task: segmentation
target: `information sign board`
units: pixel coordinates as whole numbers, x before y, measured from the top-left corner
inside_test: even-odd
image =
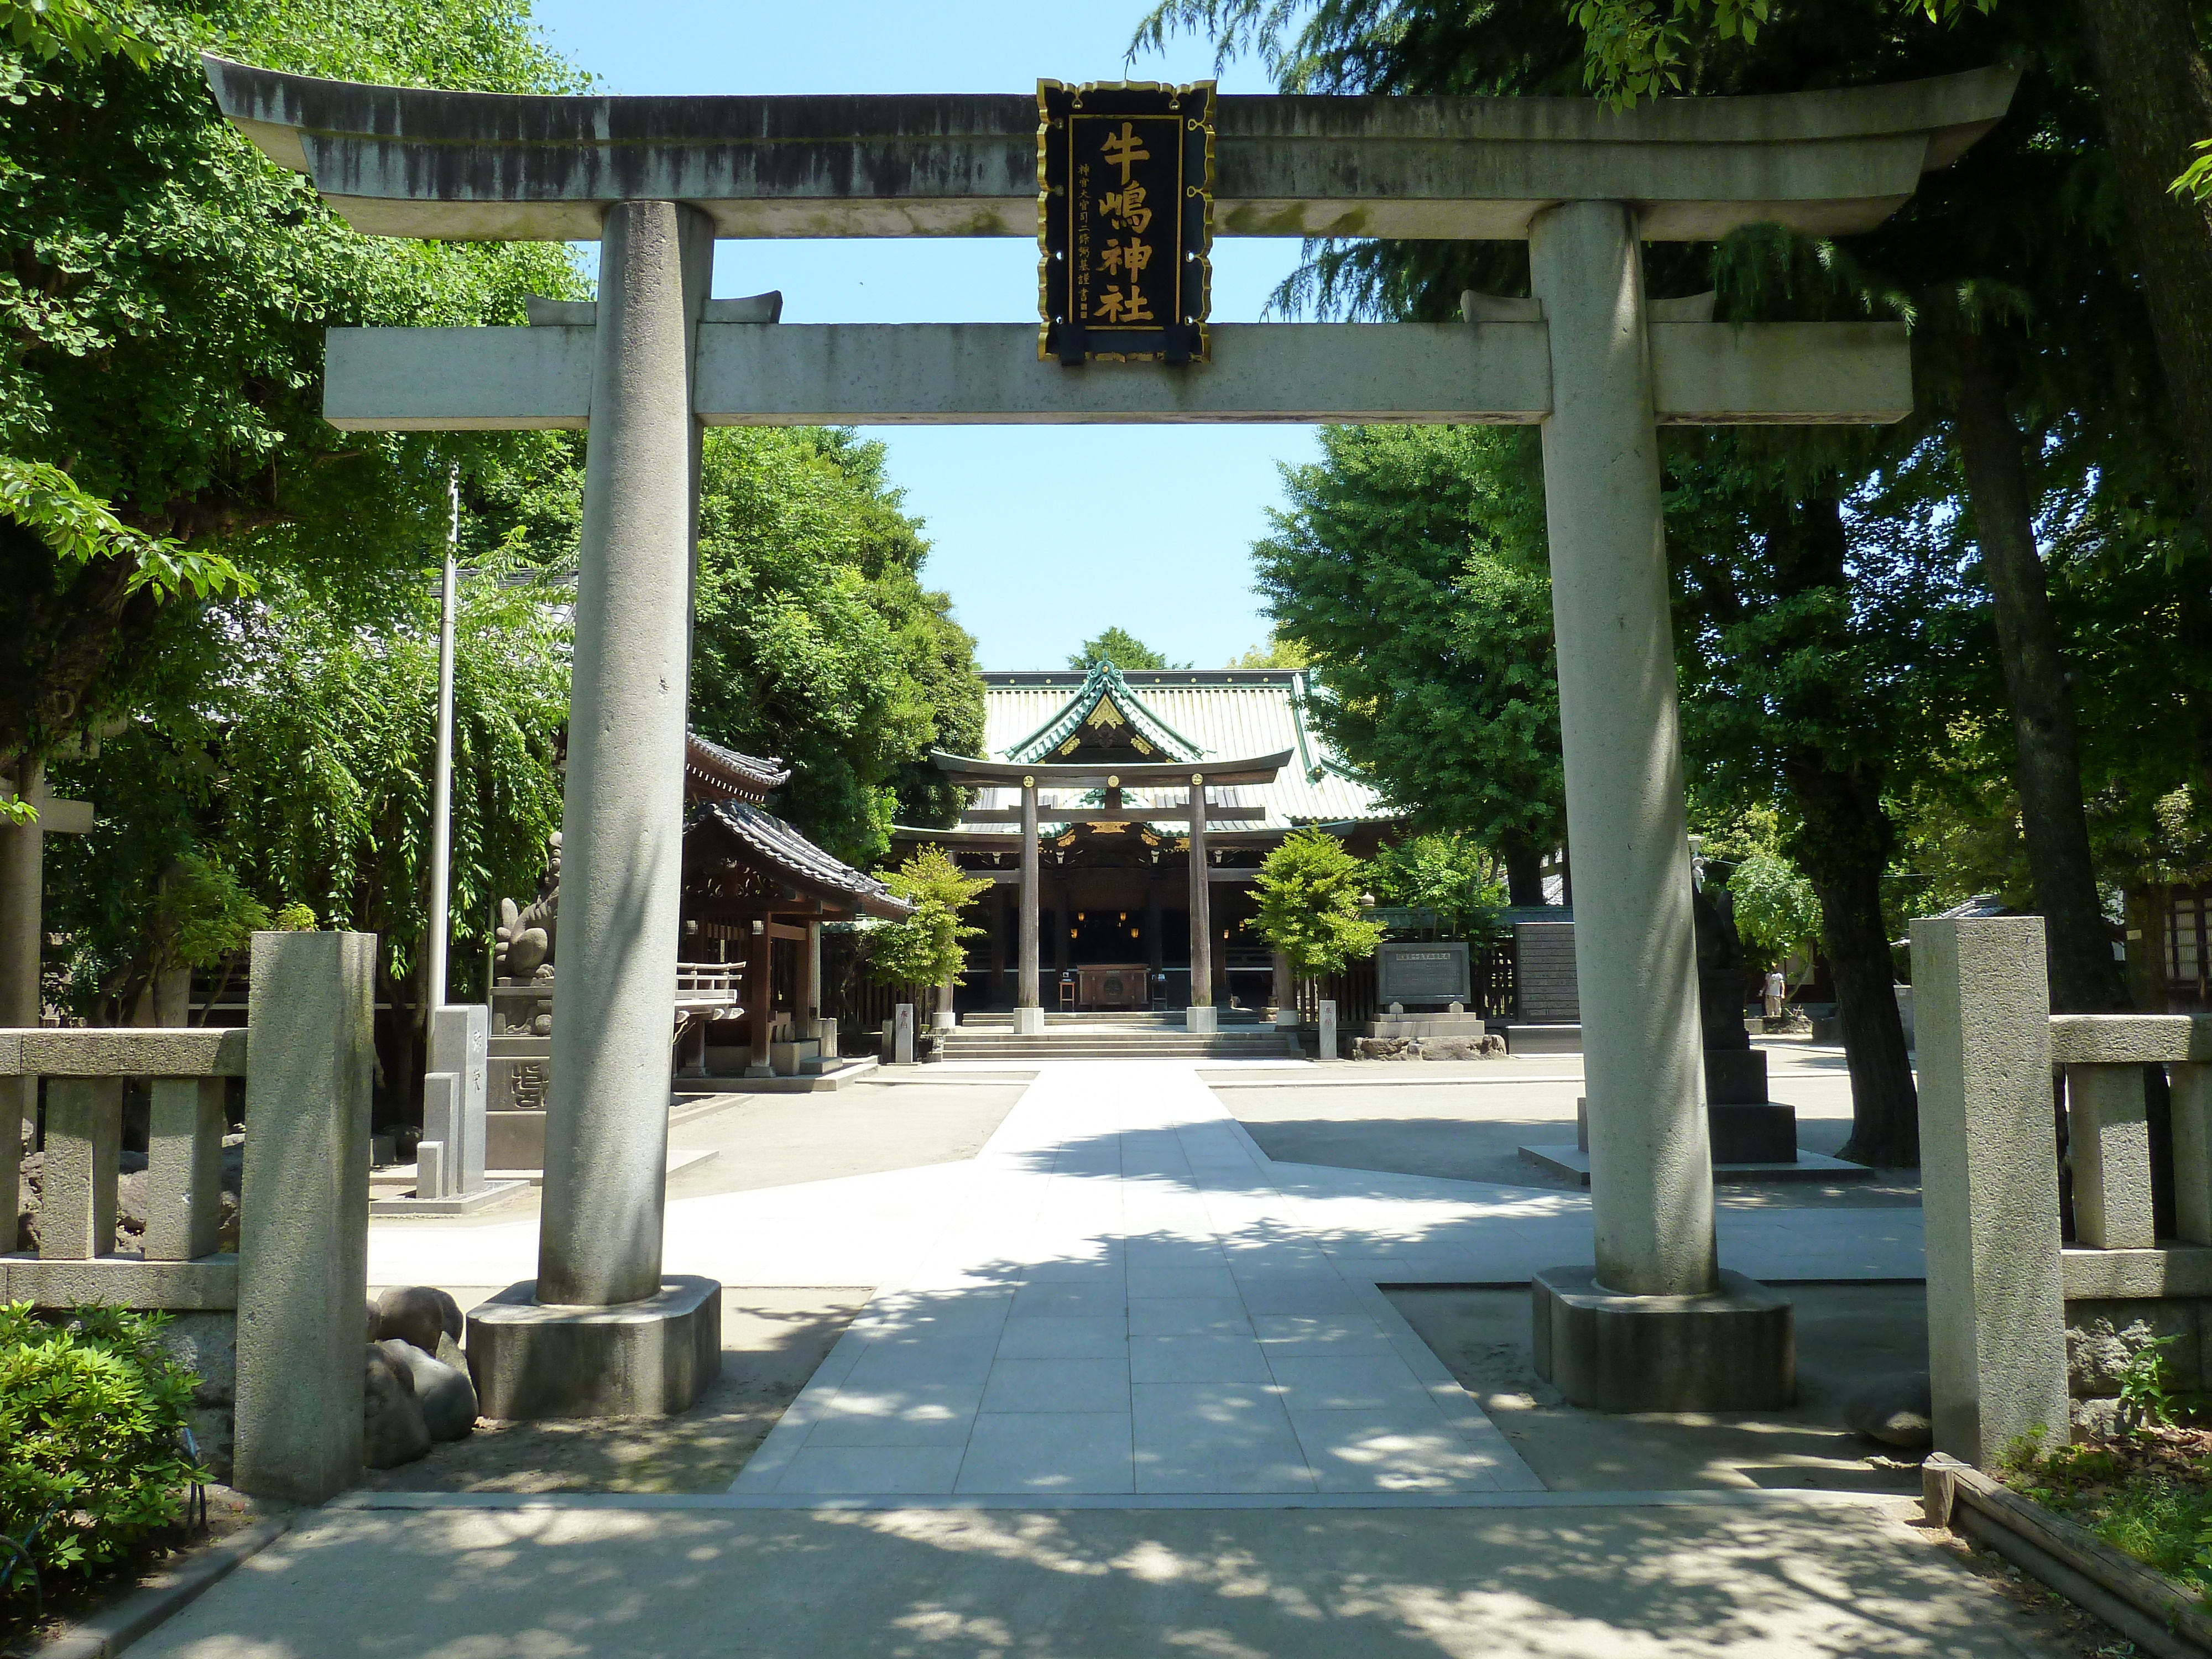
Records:
[[[1382,1006],[1390,1005],[1467,1003],[1470,1000],[1469,950],[1465,941],[1383,943],[1378,949],[1377,1000]]]

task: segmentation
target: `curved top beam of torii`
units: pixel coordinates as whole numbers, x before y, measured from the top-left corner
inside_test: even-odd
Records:
[[[1036,236],[1037,107],[1033,94],[830,96],[523,96],[350,83],[282,73],[209,56],[204,64],[221,110],[270,157],[305,174],[352,226],[368,234],[458,240],[596,239],[606,205],[622,200],[682,200],[706,211],[720,237]],[[1765,96],[1663,100],[1619,112],[1588,99],[1229,95],[1217,100],[1217,234],[1519,240],[1543,209],[1575,199],[1632,202],[1644,240],[1711,240],[1751,222],[1831,235],[1871,229],[1911,197],[1922,172],[1948,165],[2005,114],[2019,72],[1994,67],[1915,82]]]

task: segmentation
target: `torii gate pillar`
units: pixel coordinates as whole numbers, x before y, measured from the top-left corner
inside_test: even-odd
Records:
[[[700,430],[691,410],[696,333],[711,279],[713,227],[703,213],[674,202],[641,200],[609,205],[603,225],[563,813],[563,951],[556,987],[538,1275],[470,1316],[470,1358],[485,1411],[495,1418],[649,1414],[684,1410],[720,1371],[720,1285],[708,1279],[662,1276],[672,1002],[678,948],[684,802],[678,789],[685,741]]]

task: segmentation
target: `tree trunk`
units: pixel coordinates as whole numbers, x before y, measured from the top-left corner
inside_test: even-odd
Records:
[[[2030,489],[2019,434],[2008,406],[2009,369],[1996,347],[1984,336],[1961,334],[1955,342],[1960,371],[1956,430],[1994,615],[2016,744],[2015,782],[2037,908],[2046,920],[2053,1007],[2060,1012],[2105,1013],[2127,1006],[2099,896],[2083,801],[2076,717],[2033,527]]]
[[[1893,834],[1872,780],[1829,768],[1814,750],[1800,750],[1784,758],[1784,774],[1806,826],[1790,849],[1811,881],[1821,903],[1824,950],[1835,984],[1853,1102],[1853,1129],[1841,1156],[1888,1169],[1918,1164],[1917,1095],[1894,992],[1894,967],[1881,901],[1881,881]]]
[[[1513,835],[1502,837],[1500,848],[1506,870],[1509,904],[1514,907],[1540,907],[1545,903],[1542,874],[1542,850],[1522,836]]]
[[[2188,0],[2082,0],[2081,11],[2097,65],[2100,105],[2110,133],[2124,205],[2136,247],[2148,307],[2182,443],[2197,484],[2199,514],[2212,535],[2212,204],[2172,194],[2169,185],[2193,159],[2192,144],[2212,137],[2212,75],[2197,37]]]
[[[1881,1167],[1907,1167],[1918,1164],[1917,1095],[1894,993],[1895,973],[1881,898],[1881,881],[1894,846],[1895,830],[1881,804],[1881,756],[1839,765],[1820,748],[1788,749],[1780,756],[1781,771],[1802,823],[1784,848],[1812,883],[1821,903],[1825,953],[1835,982],[1853,1101],[1853,1128],[1842,1156]],[[1838,501],[1815,498],[1800,503],[1794,520],[1768,535],[1767,550],[1784,592],[1847,588],[1847,539]]]

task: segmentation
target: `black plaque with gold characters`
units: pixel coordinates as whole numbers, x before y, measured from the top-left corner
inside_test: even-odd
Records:
[[[1153,83],[1095,83],[1079,86],[1039,82],[1040,356],[1074,367],[1089,360],[1190,362],[1206,358],[1213,173],[1213,82],[1174,87]]]

